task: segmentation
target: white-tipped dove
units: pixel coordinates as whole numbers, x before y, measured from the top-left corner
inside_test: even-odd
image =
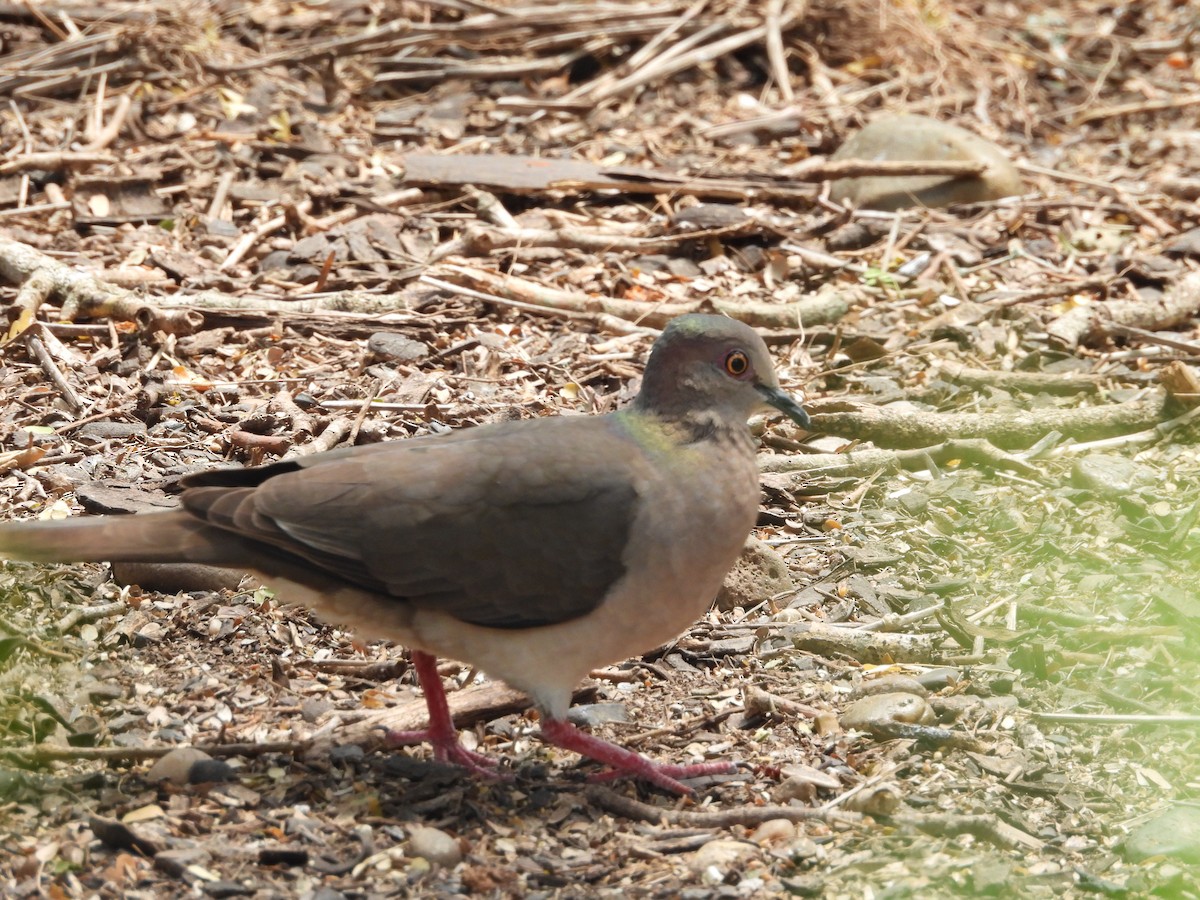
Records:
[[[435,662],[436,655],[464,661],[530,695],[542,712],[542,738],[674,792],[689,791],[679,780],[731,770],[729,764],[664,765],[577,729],[566,718],[573,687],[591,670],[650,650],[676,637],[708,608],[755,521],[759,496],[758,472],[747,418],[766,403],[805,426],[809,420],[799,404],[781,391],[763,340],[748,326],[720,316],[690,315],[672,320],[652,348],[638,398],[626,409],[597,417],[557,417],[476,427],[452,433],[334,451],[254,469],[218,470],[183,478],[182,507],[168,512],[0,526],[0,557],[48,562],[100,561],[205,563],[248,570],[276,589],[282,601],[307,605],[328,620],[350,626],[366,637],[388,639],[408,646],[429,708],[428,729],[391,735],[396,743],[430,740],[437,756],[482,773],[492,762],[459,744]]]

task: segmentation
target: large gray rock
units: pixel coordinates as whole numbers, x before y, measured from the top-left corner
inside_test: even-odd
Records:
[[[1194,864],[1200,861],[1200,809],[1189,806],[1175,806],[1136,827],[1125,840],[1123,849],[1126,857],[1135,862],[1154,857],[1167,857]]]
[[[848,139],[833,156],[833,160],[853,159],[875,161],[973,161],[985,163],[988,167],[980,176],[965,178],[945,176],[869,176],[839,179],[833,183],[831,198],[838,202],[848,202],[860,208],[891,210],[912,206],[939,208],[954,204],[991,200],[1022,193],[1022,183],[1018,170],[998,146],[961,127],[924,116],[902,115],[879,117]]]

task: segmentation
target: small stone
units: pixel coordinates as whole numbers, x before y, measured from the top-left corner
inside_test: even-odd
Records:
[[[192,784],[208,784],[229,782],[236,779],[236,770],[223,760],[215,759],[207,760],[199,760],[192,765],[188,773],[188,781]]]
[[[736,228],[753,223],[753,218],[749,211],[737,205],[724,203],[701,203],[678,211],[671,217],[672,225],[681,230],[692,230],[696,231],[713,229]]]
[[[806,874],[797,876],[786,877],[781,879],[781,884],[789,896],[808,897],[822,897],[825,892],[825,881],[821,876],[813,874]]]
[[[838,179],[833,182],[831,196],[837,202],[850,202],[861,208],[892,210],[913,206],[940,208],[959,203],[971,203],[1020,194],[1023,188],[1019,173],[1002,149],[991,142],[961,127],[924,116],[910,115],[878,117],[846,141],[831,158],[835,161],[849,159],[873,161],[971,161],[984,163],[987,167],[980,176],[960,178],[940,175],[904,176],[869,176]]]
[[[684,278],[691,279],[700,277],[702,273],[700,266],[692,260],[687,258],[672,257],[668,260],[667,267],[667,271],[671,274],[679,278]]]
[[[1188,230],[1177,236],[1163,247],[1163,252],[1169,256],[1200,258],[1200,226]]]
[[[90,740],[86,742],[77,742],[75,739],[94,738],[101,732],[102,724],[97,717],[89,715],[80,715],[71,721],[70,726],[72,733],[68,738],[72,746],[93,746]]]
[[[361,745],[354,744],[335,745],[330,751],[329,755],[332,762],[343,763],[352,763],[360,761],[365,757],[365,751]]]
[[[311,724],[317,722],[320,717],[336,707],[330,700],[322,698],[308,698],[301,703],[300,709],[302,718],[307,722]]]
[[[429,826],[416,826],[410,829],[408,844],[409,854],[414,857],[420,857],[437,866],[452,868],[462,860],[463,852],[458,840],[448,833]]]
[[[815,859],[821,854],[821,849],[814,840],[805,835],[800,834],[787,846],[785,852],[793,861]]]
[[[237,237],[242,234],[235,225],[231,222],[217,218],[203,217],[202,222],[205,231],[209,234],[214,236]]]
[[[214,759],[203,751],[193,747],[180,747],[172,750],[162,757],[151,767],[146,777],[149,782],[168,781],[180,785],[228,781],[233,777],[233,769],[226,763]]]
[[[137,630],[134,637],[134,647],[143,648],[150,644],[156,643],[162,640],[166,635],[166,630],[163,625],[155,621],[150,621]]]
[[[814,721],[814,726],[817,734],[823,736],[840,733],[841,728],[837,715],[833,711],[823,710],[816,717]]]
[[[90,700],[97,703],[103,703],[114,700],[121,699],[124,695],[124,689],[119,685],[112,682],[102,681],[97,681],[87,684],[86,689],[87,696]]]
[[[711,869],[716,869],[723,874],[731,868],[756,853],[758,848],[753,844],[741,841],[722,839],[716,839],[705,844],[697,850],[688,855],[686,863],[691,870],[702,875]]]
[[[848,810],[874,816],[888,816],[893,814],[899,806],[901,801],[901,795],[896,785],[889,783],[875,785],[851,796],[844,801],[843,807]]]
[[[76,436],[81,439],[98,440],[109,440],[122,439],[146,433],[148,427],[142,422],[120,422],[104,420],[86,423],[76,431]]]
[[[796,764],[783,767],[781,774],[781,781],[772,791],[772,797],[777,803],[786,804],[793,800],[798,800],[806,804],[815,803],[819,790],[838,791],[842,785],[841,781],[834,775],[803,764]]]
[[[218,881],[205,882],[201,885],[201,889],[206,895],[216,898],[224,898],[250,895],[256,893],[256,889],[252,887],[235,882],[216,880]]]
[[[840,716],[841,726],[846,730],[869,731],[875,728],[885,728],[895,723],[916,724],[931,724],[936,718],[932,709],[924,698],[908,693],[894,692],[866,697],[848,704]]]
[[[785,805],[793,801],[798,801],[809,806],[816,800],[817,790],[812,783],[799,779],[789,778],[776,785],[771,791],[772,800],[778,804]]]
[[[172,877],[179,878],[184,876],[190,866],[205,865],[211,860],[211,855],[207,850],[197,847],[190,848],[177,848],[162,851],[154,855],[154,867]]]
[[[571,707],[568,712],[568,721],[575,725],[590,728],[605,724],[626,724],[631,721],[628,709],[624,703],[598,703],[594,704],[581,704]]]
[[[430,354],[430,349],[426,344],[403,335],[392,332],[376,332],[369,337],[367,345],[368,352],[377,359],[398,362],[417,362]]]
[[[122,816],[121,821],[123,824],[130,825],[162,818],[165,814],[164,810],[157,804],[148,804],[129,811]]]
[[[860,697],[899,692],[921,696],[925,696],[929,690],[915,678],[906,675],[894,674],[889,674],[874,678],[864,680],[856,687],[855,696]]]
[[[963,678],[960,670],[948,667],[924,670],[915,676],[915,680],[927,690],[937,691],[949,686],[955,685]]]
[[[796,833],[795,824],[786,819],[773,819],[763,822],[750,836],[751,840],[760,845],[770,847],[787,843],[795,838]]]

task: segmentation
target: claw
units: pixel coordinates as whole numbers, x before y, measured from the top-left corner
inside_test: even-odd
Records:
[[[657,763],[637,753],[584,732],[567,722],[547,717],[543,721],[541,730],[543,738],[553,744],[606,764],[612,768],[591,777],[592,781],[607,781],[626,775],[644,780],[672,793],[687,795],[694,792],[679,780],[717,774],[730,774],[736,769],[732,763],[720,762],[681,765]]]
[[[456,733],[452,731],[448,734],[436,731],[432,727],[424,729],[406,731],[386,730],[385,741],[392,746],[407,746],[425,743],[431,744],[437,760],[459,766],[478,776],[491,780],[499,780],[503,777],[498,772],[498,762],[484,754],[473,751],[463,746]]]
[[[391,746],[404,746],[425,743],[431,744],[436,759],[462,767],[477,776],[492,780],[508,780],[512,777],[499,774],[497,761],[463,746],[454,727],[443,685],[436,667],[436,658],[429,654],[413,650],[412,661],[429,711],[429,726],[423,729],[402,731],[386,730],[385,739]]]

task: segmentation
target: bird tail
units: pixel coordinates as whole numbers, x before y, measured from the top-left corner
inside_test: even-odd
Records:
[[[141,514],[75,518],[55,521],[19,522],[0,524],[0,558],[51,563],[90,562],[96,561],[153,563],[183,562],[238,565],[245,550],[235,536],[196,519],[183,509]]]

